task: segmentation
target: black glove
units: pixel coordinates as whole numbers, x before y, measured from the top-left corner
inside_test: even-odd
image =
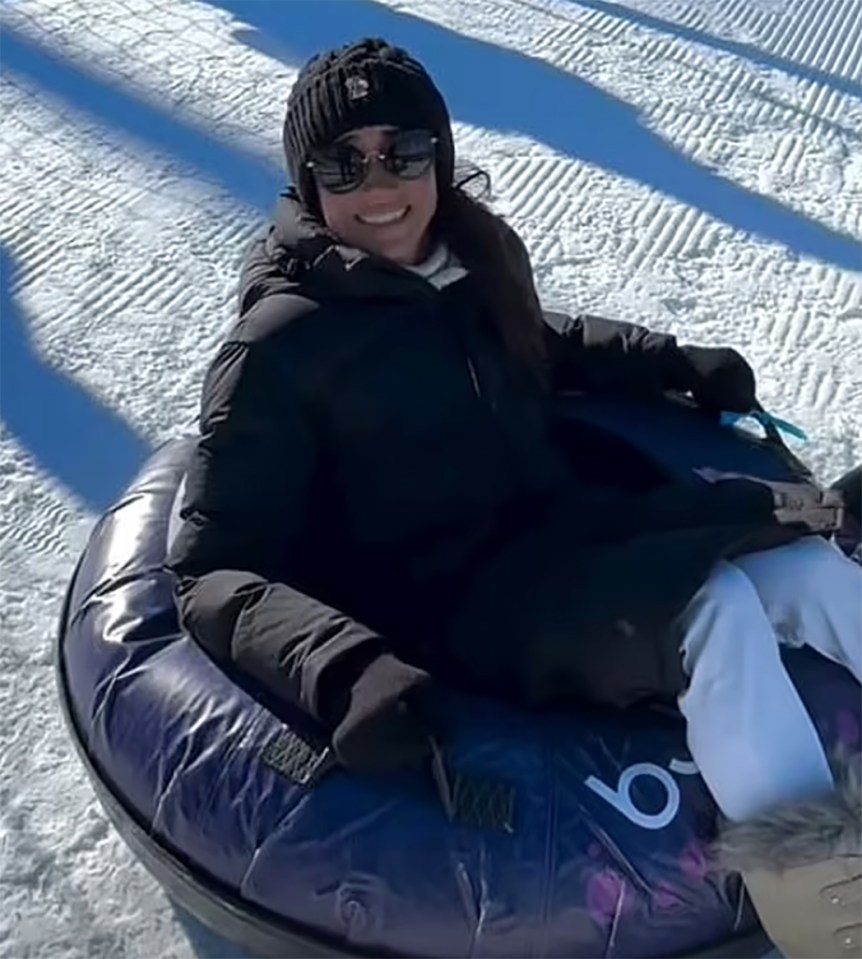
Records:
[[[699,406],[712,411],[729,411],[743,413],[749,412],[757,407],[755,376],[747,361],[733,348],[716,348],[693,346],[682,346],[681,351],[687,362],[689,370],[685,378],[687,388]]]
[[[847,512],[857,524],[862,525],[862,465],[857,465],[832,484],[831,488],[841,493],[844,498]]]
[[[430,709],[431,679],[427,673],[399,660],[389,653],[383,653],[367,666],[351,688],[346,712],[334,732],[332,742],[336,756],[346,768],[360,772],[378,772],[401,766],[419,765],[431,756],[431,738],[440,735]]]

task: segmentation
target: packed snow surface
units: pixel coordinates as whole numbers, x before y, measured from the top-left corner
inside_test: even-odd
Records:
[[[411,49],[428,65],[451,104],[459,152],[492,173],[497,208],[520,230],[530,249],[546,303],[637,321],[700,343],[735,345],[751,359],[764,405],[804,428],[811,440],[799,450],[827,481],[862,459],[862,317],[860,231],[862,215],[862,3],[858,0],[434,0],[408,3],[355,0],[13,0],[2,5],[0,237],[2,241],[2,435],[0,439],[0,881],[0,956],[63,959],[189,957],[195,952],[163,894],[109,827],[61,725],[52,673],[52,641],[63,592],[92,524],[152,448],[191,423],[204,368],[233,312],[239,262],[282,185],[281,123],[285,99],[298,67],[312,52],[359,36],[380,34]]]

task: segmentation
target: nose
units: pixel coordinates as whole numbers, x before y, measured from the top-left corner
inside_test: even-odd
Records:
[[[398,178],[386,170],[381,161],[379,156],[375,154],[369,154],[366,158],[367,169],[365,178],[362,184],[362,190],[368,190],[378,188],[391,189],[398,186]]]

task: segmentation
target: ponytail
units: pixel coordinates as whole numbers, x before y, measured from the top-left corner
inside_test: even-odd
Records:
[[[450,187],[441,191],[434,226],[437,234],[475,278],[485,308],[506,350],[545,386],[547,382],[546,353],[543,330],[544,320],[527,251],[522,241],[503,219],[491,211],[480,198],[489,195],[490,178],[483,170],[471,169]],[[482,183],[478,195],[470,195],[476,192],[475,185],[468,193],[467,186]]]

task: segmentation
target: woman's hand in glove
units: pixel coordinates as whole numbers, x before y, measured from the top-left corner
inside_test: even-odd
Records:
[[[698,405],[708,410],[747,413],[757,407],[755,375],[747,361],[733,348],[715,348],[684,345],[681,349],[690,369],[685,378],[687,388]]]
[[[431,756],[431,739],[439,733],[428,704],[431,697],[431,679],[427,673],[400,660],[388,653],[383,653],[366,667],[351,688],[346,712],[334,732],[332,742],[335,755],[346,768],[359,772],[379,772],[398,767],[419,765]]]

